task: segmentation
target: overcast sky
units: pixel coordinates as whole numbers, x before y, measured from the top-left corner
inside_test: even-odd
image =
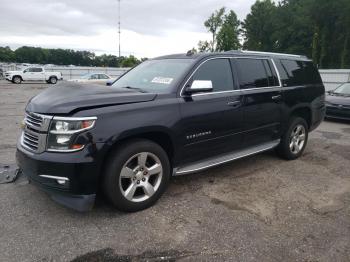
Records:
[[[117,24],[118,20],[118,0],[112,0],[8,0],[0,0],[0,46],[9,45],[12,49],[24,45],[54,48],[67,48],[93,51],[99,54],[105,53],[112,54],[118,54]],[[199,40],[211,39],[204,27],[203,23],[213,11],[223,6],[236,12],[240,19],[244,19],[255,0],[131,0],[121,0],[121,22],[122,32],[121,45],[122,55],[134,55],[138,57],[152,57],[172,53],[185,52],[193,47],[196,47]]]

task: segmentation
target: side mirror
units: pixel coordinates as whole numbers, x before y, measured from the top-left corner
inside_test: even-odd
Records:
[[[112,86],[113,82],[114,81],[107,81],[106,84],[106,86]]]
[[[194,80],[191,85],[187,90],[188,93],[192,93],[207,92],[211,92],[213,89],[212,81],[210,80]]]

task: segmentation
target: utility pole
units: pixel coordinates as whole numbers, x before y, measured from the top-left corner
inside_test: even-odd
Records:
[[[118,0],[118,29],[119,45],[119,57],[121,57],[121,18],[120,14],[121,0]]]

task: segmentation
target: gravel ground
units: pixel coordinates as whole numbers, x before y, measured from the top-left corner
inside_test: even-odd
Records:
[[[0,185],[0,261],[227,261],[350,261],[350,127],[349,123],[326,122],[310,135],[309,143],[303,156],[295,161],[285,161],[278,158],[272,151],[244,159],[197,174],[174,178],[165,194],[155,206],[141,212],[131,214],[118,212],[101,198],[92,212],[82,214],[70,210],[55,203],[44,193],[22,179],[15,183]],[[14,85],[0,80],[0,163],[5,164],[15,163],[15,146],[26,101],[45,88],[47,84],[30,84]]]

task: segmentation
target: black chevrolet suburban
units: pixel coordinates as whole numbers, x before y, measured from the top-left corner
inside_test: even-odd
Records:
[[[30,100],[26,107],[22,133],[17,146],[17,162],[22,171],[32,182],[48,192],[55,201],[77,210],[83,211],[92,209],[97,191],[104,193],[114,206],[123,211],[137,211],[149,207],[157,201],[165,190],[171,177],[196,172],[237,159],[273,149],[282,157],[289,160],[299,158],[306,146],[309,132],[315,129],[325,117],[325,90],[317,69],[310,60],[303,56],[283,54],[242,51],[230,51],[222,53],[181,54],[165,56],[146,61],[127,72],[109,86],[104,87],[74,83],[64,83],[44,91]]]

